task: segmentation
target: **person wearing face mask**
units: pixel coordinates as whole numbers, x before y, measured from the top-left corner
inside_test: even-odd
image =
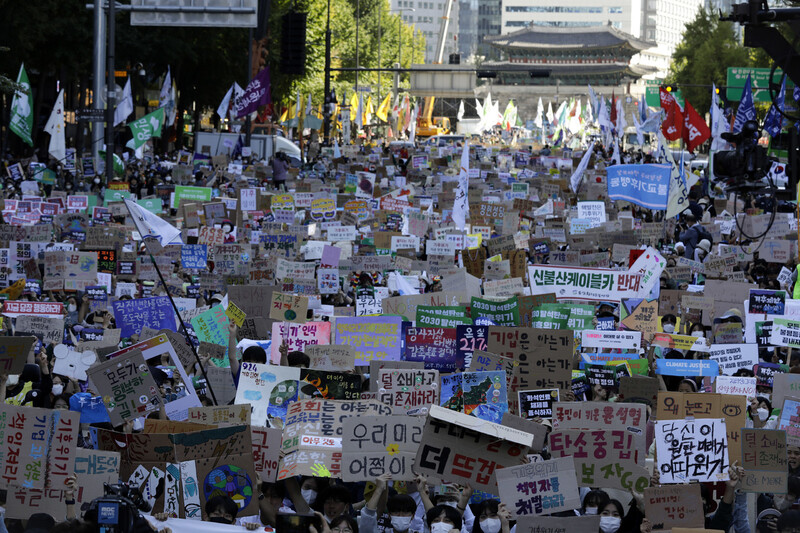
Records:
[[[443,505],[437,505],[427,511],[426,516],[426,524],[430,533],[459,533],[462,526],[462,519],[457,510],[449,506]]]
[[[386,497],[388,493],[388,482],[391,476],[385,473],[375,479],[375,489],[361,512],[360,521],[360,530],[364,533],[379,533],[378,525],[379,509],[382,505],[382,501],[386,501],[386,510],[390,517],[391,525],[393,533],[420,532],[424,528],[421,520],[415,518],[417,510],[417,502],[407,494],[396,494]]]
[[[624,514],[624,510],[622,505],[617,499],[611,499],[602,510],[600,514],[600,533],[616,533],[620,531]]]
[[[476,514],[478,518],[473,525],[472,533],[509,533],[510,527],[509,523],[511,515],[505,504],[501,504],[496,500],[487,500],[480,503]]]
[[[671,314],[665,314],[661,320],[662,329],[664,333],[672,334],[675,333],[676,323],[677,325],[677,319],[675,315]]]
[[[580,514],[590,516],[599,514],[601,509],[605,508],[610,500],[609,495],[604,491],[597,488],[586,493],[583,500],[583,504],[580,510]]]
[[[751,427],[759,429],[776,429],[778,422],[778,416],[773,414],[772,403],[765,397],[760,396],[751,399],[748,408],[748,415],[747,427]]]
[[[309,476],[302,476],[300,483],[300,491],[303,498],[309,506],[314,505],[320,491],[319,480],[316,478]]]

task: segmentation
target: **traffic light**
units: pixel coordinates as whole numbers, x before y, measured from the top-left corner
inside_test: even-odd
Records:
[[[667,85],[665,88],[666,92],[671,93],[673,91],[673,87],[671,85]]]

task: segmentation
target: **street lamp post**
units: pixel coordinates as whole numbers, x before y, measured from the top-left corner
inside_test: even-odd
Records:
[[[398,19],[398,63],[402,69],[402,24],[403,12],[413,12],[416,10],[413,8],[404,8],[393,10],[399,13],[401,13]],[[412,55],[412,62],[413,60],[413,53]]]

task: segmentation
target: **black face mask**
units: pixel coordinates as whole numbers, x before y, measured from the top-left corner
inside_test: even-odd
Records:
[[[229,521],[223,517],[209,517],[210,522],[226,524],[231,525],[235,522]]]

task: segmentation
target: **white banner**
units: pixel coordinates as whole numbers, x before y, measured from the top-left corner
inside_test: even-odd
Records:
[[[635,298],[640,297],[641,282],[642,275],[606,269],[600,269],[543,265],[533,265],[528,267],[529,273],[529,281],[532,295],[555,293],[557,300],[571,300],[608,301],[618,302],[623,298]]]

